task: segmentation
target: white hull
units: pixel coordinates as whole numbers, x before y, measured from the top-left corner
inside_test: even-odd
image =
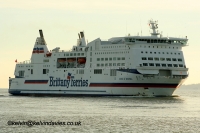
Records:
[[[57,86],[50,86],[49,80],[47,84],[24,84],[25,80],[23,79],[19,79],[18,82],[14,83],[14,80],[9,90],[9,94],[10,93],[14,95],[60,95],[65,96],[63,95],[80,96],[172,96],[173,92],[183,83],[185,79],[175,78],[155,77],[157,78],[149,77],[148,78],[144,78],[140,80],[139,79],[140,82],[137,80],[130,82],[123,83],[122,84],[120,80],[110,83],[106,82],[102,83],[89,83],[87,87],[77,87],[71,86],[71,81],[69,81],[69,86]]]

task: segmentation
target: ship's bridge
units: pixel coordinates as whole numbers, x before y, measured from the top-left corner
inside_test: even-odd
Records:
[[[130,44],[128,45],[135,44],[142,44],[140,43],[145,44],[145,43],[150,44],[171,44],[176,45],[187,46],[187,43],[188,39],[186,38],[178,38],[168,37],[170,38],[166,37],[158,38],[149,36],[145,37],[146,36],[141,37],[139,36],[134,36],[130,37],[126,37],[124,38],[125,44]]]

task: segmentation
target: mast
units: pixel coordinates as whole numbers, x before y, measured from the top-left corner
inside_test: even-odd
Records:
[[[152,28],[153,33],[151,33],[151,36],[156,36],[160,34],[157,29],[157,32],[156,30],[158,27],[158,21],[149,20],[149,25],[151,30]]]

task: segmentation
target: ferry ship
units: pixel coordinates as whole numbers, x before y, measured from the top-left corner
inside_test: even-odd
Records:
[[[62,50],[59,47],[49,50],[45,41],[42,30],[39,29],[40,37],[37,37],[32,53],[30,61],[16,62],[16,65],[14,73],[14,78],[9,78],[9,93],[13,95],[45,95],[88,96],[172,96],[174,91],[181,86],[181,84],[188,78],[188,69],[186,66],[183,54],[182,47],[187,46],[187,36],[183,38],[169,37],[163,37],[158,31],[158,21],[149,20],[149,26],[152,31],[149,36],[135,36],[113,37],[105,41],[98,38],[86,44],[84,32],[78,33],[77,45],[72,47],[72,49],[68,51]]]

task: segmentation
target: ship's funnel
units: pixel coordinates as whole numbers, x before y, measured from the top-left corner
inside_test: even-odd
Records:
[[[80,46],[86,46],[86,40],[85,42],[84,32],[80,32],[80,36],[81,36],[80,40],[81,40]]]
[[[79,39],[81,39],[80,36],[79,32],[78,35]]]
[[[84,36],[84,33],[82,32],[80,32],[81,38],[85,37]]]
[[[40,36],[42,39],[44,37],[43,34],[42,30],[39,30]]]

